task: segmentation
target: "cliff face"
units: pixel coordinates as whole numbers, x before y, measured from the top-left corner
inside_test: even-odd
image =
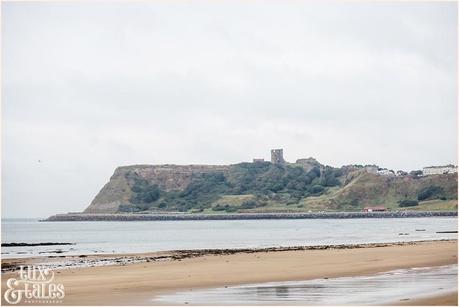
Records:
[[[214,172],[226,172],[230,166],[204,165],[136,165],[132,166],[125,166],[117,168],[107,184],[101,190],[94,199],[84,213],[118,213],[120,204],[129,204],[133,193],[132,188],[135,183],[135,178],[145,179],[150,185],[156,185],[165,192],[178,191],[182,191],[191,183],[192,177],[200,174]]]

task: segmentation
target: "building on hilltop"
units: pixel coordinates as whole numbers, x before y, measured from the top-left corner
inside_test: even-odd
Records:
[[[422,173],[425,176],[429,175],[444,174],[448,174],[457,173],[458,169],[457,166],[452,165],[450,164],[451,165],[439,166],[424,167]]]
[[[379,175],[386,176],[395,176],[395,174],[393,170],[389,170],[385,168],[383,169],[378,170],[377,174]]]
[[[253,163],[262,162],[264,162],[264,159],[262,158],[254,158],[253,161]]]
[[[379,169],[379,167],[375,165],[365,165],[365,167],[364,168],[367,173],[373,174],[377,174]]]
[[[283,149],[272,149],[271,152],[271,162],[275,164],[284,163],[285,161],[283,157]]]

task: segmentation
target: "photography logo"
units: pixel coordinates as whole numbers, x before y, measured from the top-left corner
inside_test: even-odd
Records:
[[[7,282],[7,289],[4,294],[4,298],[9,304],[27,303],[36,304],[45,303],[43,304],[52,303],[61,303],[65,295],[63,284],[53,282],[54,278],[54,272],[42,266],[29,265],[28,267],[20,266],[19,274],[19,278],[10,278]]]

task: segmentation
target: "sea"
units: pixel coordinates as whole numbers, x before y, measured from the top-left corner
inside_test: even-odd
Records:
[[[253,248],[373,243],[399,242],[429,240],[457,239],[457,233],[437,233],[444,231],[456,231],[458,227],[458,217],[430,217],[424,218],[338,219],[315,219],[235,220],[161,221],[61,222],[41,222],[37,219],[2,219],[2,243],[33,243],[56,242],[74,243],[74,245],[7,247],[1,249],[1,258],[13,258],[39,256],[107,254],[151,252],[190,249]]]

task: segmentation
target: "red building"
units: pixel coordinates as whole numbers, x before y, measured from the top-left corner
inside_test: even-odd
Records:
[[[382,205],[380,206],[366,207],[362,210],[365,212],[384,212],[388,210],[383,206]]]

